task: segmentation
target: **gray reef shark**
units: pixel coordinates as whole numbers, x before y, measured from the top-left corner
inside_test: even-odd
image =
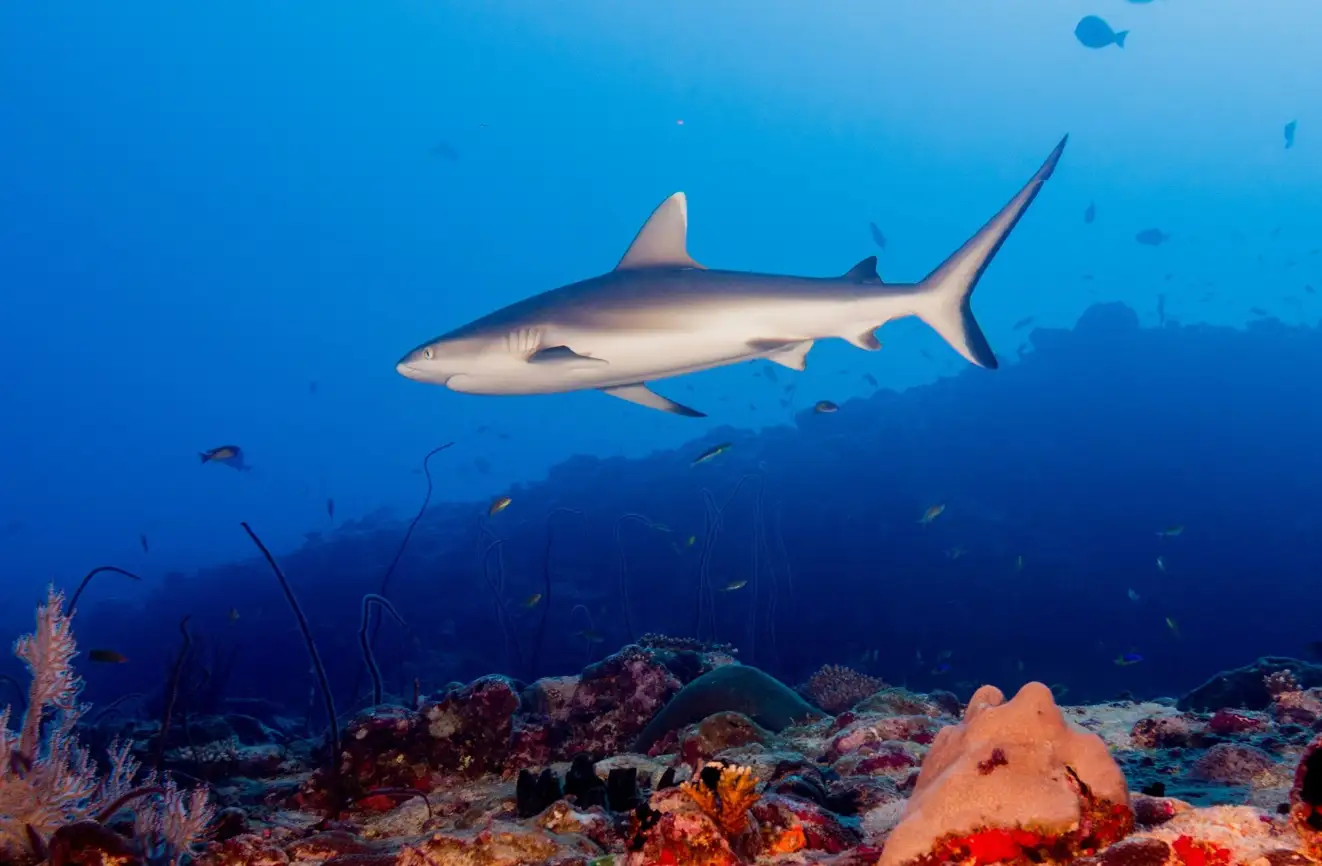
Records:
[[[687,207],[684,193],[675,193],[656,208],[613,271],[519,301],[417,347],[398,362],[397,371],[406,378],[443,385],[456,392],[496,395],[544,394],[592,389],[648,407],[686,416],[704,415],[651,391],[647,382],[760,358],[797,370],[805,369],[806,356],[817,339],[839,338],[867,351],[881,348],[874,332],[890,320],[917,315],[969,362],[990,369],[999,364],[970,310],[970,297],[984,271],[1055,168],[1069,136],[1064,137],[1024,187],[968,241],[920,283],[887,285],[878,276],[875,256],[864,259],[840,277],[816,278],[709,269],[695,262],[686,251]]]

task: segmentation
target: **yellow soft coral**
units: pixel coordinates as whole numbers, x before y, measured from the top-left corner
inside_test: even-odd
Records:
[[[757,782],[750,768],[709,762],[700,772],[680,787],[692,798],[705,813],[715,821],[728,836],[740,836],[747,828],[747,812],[758,799]]]

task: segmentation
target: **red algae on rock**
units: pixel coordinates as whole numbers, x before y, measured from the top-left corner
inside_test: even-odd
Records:
[[[1060,862],[1093,852],[1124,837],[1134,828],[1126,780],[1099,736],[1071,729],[1043,683],[1029,683],[1009,702],[997,688],[984,686],[971,697],[963,722],[940,730],[929,751],[901,820],[886,842],[879,866],[960,862],[975,866],[997,862]]]

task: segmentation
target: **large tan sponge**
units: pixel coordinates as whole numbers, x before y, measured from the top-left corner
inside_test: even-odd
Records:
[[[1129,807],[1127,782],[1100,737],[1069,726],[1046,685],[1031,681],[1008,703],[1000,689],[985,685],[972,695],[962,723],[942,728],[932,744],[902,818],[887,840],[878,866],[901,866],[931,853],[937,844],[949,838],[991,829],[1029,829],[1046,836],[1063,835],[1079,829],[1083,800],[1080,782],[1095,800]]]

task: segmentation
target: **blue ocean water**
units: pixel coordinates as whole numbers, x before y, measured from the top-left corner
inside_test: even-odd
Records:
[[[1264,654],[1302,655],[1317,638],[1322,412],[1318,408],[1321,153],[1312,140],[1322,62],[1311,44],[1322,14],[1305,2],[1020,3],[574,3],[64,4],[10,4],[0,9],[0,347],[4,423],[0,427],[0,630],[19,634],[47,582],[69,587],[105,563],[141,576],[97,575],[80,606],[80,642],[128,656],[87,676],[93,701],[156,688],[175,656],[184,615],[225,696],[304,705],[310,681],[296,624],[242,520],[271,547],[300,597],[339,691],[359,683],[360,597],[387,585],[409,628],[383,624],[378,650],[388,689],[397,693],[498,671],[522,677],[573,670],[647,631],[733,642],[742,656],[792,683],[828,661],[920,688],[1058,683],[1079,699],[1175,693]],[[658,384],[708,418],[675,417],[593,393],[474,397],[403,379],[393,365],[410,348],[501,306],[613,267],[655,205],[677,189],[688,194],[693,257],[713,267],[830,277],[875,253],[883,280],[920,280],[1016,192],[1064,133],[1071,137],[1059,168],[980,282],[972,306],[1003,366],[976,370],[915,319],[887,324],[879,354],[823,341],[802,373],[757,360]],[[1090,12],[1129,32],[1124,47],[1084,48],[1072,31]],[[197,453],[229,443],[241,446],[250,472],[199,461]],[[431,461],[431,505],[400,548],[426,490],[422,456],[450,441]],[[1155,247],[1135,239],[1154,227],[1170,237]],[[708,447],[729,442],[718,458],[691,466]]]

